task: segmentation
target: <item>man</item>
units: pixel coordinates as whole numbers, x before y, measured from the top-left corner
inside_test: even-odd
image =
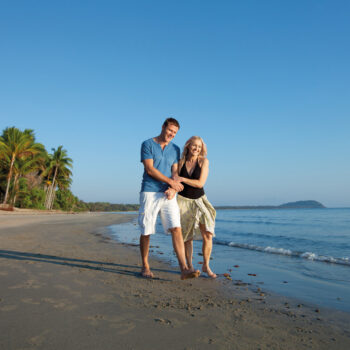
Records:
[[[173,246],[177,256],[181,272],[181,279],[193,278],[199,276],[200,272],[197,270],[193,272],[189,270],[186,262],[184,244],[181,230],[180,215],[178,204],[174,193],[182,190],[183,186],[181,183],[172,179],[172,175],[177,173],[177,168],[180,157],[180,148],[171,142],[180,128],[178,121],[173,118],[167,118],[163,124],[161,132],[159,136],[143,141],[141,149],[141,161],[144,166],[144,171],[140,196],[139,223],[141,231],[140,242],[140,249],[142,260],[142,267],[141,276],[148,278],[152,278],[153,274],[150,269],[148,258],[149,254],[150,236],[155,233],[156,220],[159,212],[165,232],[170,232],[172,235]]]

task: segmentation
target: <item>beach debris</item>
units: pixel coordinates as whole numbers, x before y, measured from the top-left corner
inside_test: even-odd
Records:
[[[168,325],[171,324],[171,321],[166,319],[159,318],[155,318],[157,319],[154,319],[154,321],[159,323]]]
[[[256,274],[252,273],[248,273],[249,276],[258,276]]]
[[[235,268],[239,268],[241,266],[237,265],[234,265]]]
[[[224,273],[221,275],[227,279],[232,281],[232,279],[229,273]]]
[[[237,280],[237,282],[236,280],[234,284],[237,286],[247,286],[248,284],[244,282],[240,281],[242,280]]]
[[[300,308],[302,307],[302,304],[298,304],[297,307]]]
[[[316,314],[317,313],[320,313],[320,310],[319,309],[315,309]]]

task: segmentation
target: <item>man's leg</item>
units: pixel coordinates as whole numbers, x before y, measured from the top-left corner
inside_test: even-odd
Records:
[[[177,228],[172,228],[170,229],[172,236],[172,240],[174,249],[177,256],[181,272],[181,279],[185,279],[198,277],[200,274],[199,270],[194,271],[194,272],[190,270],[189,269],[186,262],[185,252],[185,248],[181,229],[180,227],[175,227]]]
[[[141,274],[143,277],[152,278],[153,274],[150,269],[148,258],[149,257],[150,235],[155,232],[156,219],[159,211],[159,199],[157,193],[149,192],[140,192],[140,204],[138,220],[140,227],[141,231],[140,242],[140,250],[142,262],[142,267]]]
[[[141,235],[140,238],[140,249],[142,261],[142,269],[141,273],[143,277],[152,278],[153,278],[153,273],[151,272],[148,260],[149,252],[150,239],[150,235],[144,236],[146,235]]]

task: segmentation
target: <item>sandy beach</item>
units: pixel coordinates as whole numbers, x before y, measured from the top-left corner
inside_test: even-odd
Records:
[[[222,276],[215,280],[202,277],[195,280],[180,281],[180,272],[157,260],[152,260],[152,265],[156,278],[151,280],[140,277],[140,261],[138,247],[115,242],[109,236],[108,226],[132,220],[130,215],[93,213],[75,214],[57,214],[25,212],[0,212],[0,349],[8,350],[17,349],[188,349],[350,349],[349,314],[319,308],[307,307],[289,299],[274,296],[261,289],[240,285]]]

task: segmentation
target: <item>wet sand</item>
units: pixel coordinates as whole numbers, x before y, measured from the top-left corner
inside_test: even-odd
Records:
[[[107,226],[131,220],[130,215],[114,214],[68,214],[50,215],[26,212],[0,213],[0,349],[210,349],[350,349],[349,314],[304,306],[290,299],[270,295],[260,288],[244,286],[223,276],[214,281],[203,277],[195,280],[181,281],[179,272],[159,261],[151,260],[156,279],[151,280],[140,278],[140,261],[138,248],[118,243],[109,238]]]

